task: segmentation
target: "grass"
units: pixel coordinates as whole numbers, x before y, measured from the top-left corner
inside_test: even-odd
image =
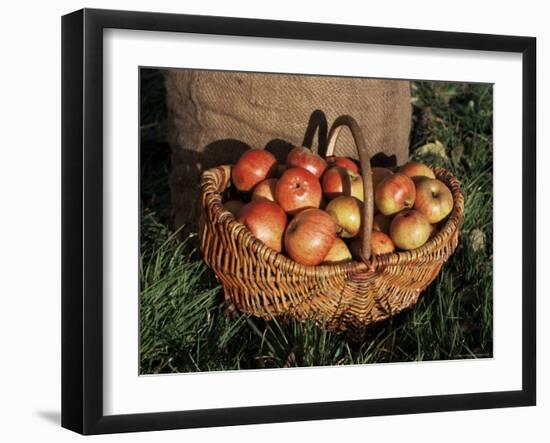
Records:
[[[411,158],[447,167],[460,179],[466,196],[465,215],[460,244],[439,275],[424,293],[416,307],[384,324],[355,335],[328,332],[309,323],[266,321],[237,314],[232,320],[224,314],[221,289],[210,270],[204,265],[196,245],[196,232],[184,237],[170,229],[168,173],[170,169],[169,147],[166,142],[166,116],[163,80],[159,72],[151,70],[142,72],[141,216],[140,303],[140,373],[156,373],[331,365],[489,357],[492,352],[492,87],[487,85],[423,82],[413,83],[413,128],[411,140]]]

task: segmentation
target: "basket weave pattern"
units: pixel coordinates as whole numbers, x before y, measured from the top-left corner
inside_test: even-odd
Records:
[[[275,317],[291,317],[300,321],[311,320],[331,330],[343,330],[353,327],[364,327],[387,318],[415,305],[421,292],[435,279],[442,266],[457,247],[464,208],[464,197],[458,180],[444,168],[432,167],[436,177],[447,185],[453,194],[454,208],[447,220],[436,235],[420,248],[414,250],[374,256],[367,262],[351,261],[347,263],[315,266],[304,266],[269,248],[257,239],[222,206],[222,193],[229,186],[232,166],[226,165],[207,170],[203,173],[201,183],[201,202],[203,210],[200,232],[201,247],[205,262],[214,272],[223,286],[226,301],[232,303],[240,312],[269,319]]]

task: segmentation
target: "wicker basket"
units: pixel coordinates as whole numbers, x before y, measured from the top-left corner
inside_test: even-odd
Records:
[[[274,317],[290,317],[300,321],[311,320],[331,330],[343,330],[353,327],[362,328],[385,319],[415,305],[421,292],[434,280],[443,264],[457,247],[460,227],[463,219],[464,200],[459,181],[444,168],[432,167],[436,177],[448,186],[454,196],[454,208],[439,232],[423,246],[414,250],[371,257],[370,246],[373,216],[373,195],[370,162],[361,131],[355,120],[348,116],[341,116],[334,123],[329,133],[326,156],[332,154],[341,129],[347,126],[351,131],[358,150],[364,183],[365,199],[362,228],[362,261],[352,261],[341,264],[304,266],[269,248],[257,239],[222,206],[222,193],[230,184],[231,166],[226,165],[204,171],[201,182],[201,201],[204,211],[201,218],[200,240],[205,263],[213,270],[223,286],[226,301],[233,304],[240,312],[270,319]]]

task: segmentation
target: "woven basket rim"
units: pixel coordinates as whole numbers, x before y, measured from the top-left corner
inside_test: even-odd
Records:
[[[406,264],[414,260],[418,260],[449,242],[462,223],[464,210],[464,197],[459,181],[451,172],[444,168],[431,165],[428,165],[433,171],[437,179],[442,181],[450,188],[454,201],[453,210],[437,233],[422,246],[416,249],[407,251],[398,251],[373,257],[370,268],[366,263],[354,260],[343,263],[323,264],[313,266],[300,264],[285,255],[270,248],[252,235],[245,225],[237,221],[233,215],[223,207],[221,192],[217,188],[221,186],[226,189],[230,181],[231,165],[223,165],[203,171],[201,183],[203,206],[210,204],[214,218],[212,221],[220,223],[243,237],[244,244],[249,245],[252,250],[275,265],[287,267],[297,274],[308,274],[320,272],[329,275],[375,273],[378,269],[387,266]],[[217,186],[215,182],[209,183],[204,179],[210,175],[214,177],[222,174]],[[208,203],[205,198],[207,194],[216,197]]]

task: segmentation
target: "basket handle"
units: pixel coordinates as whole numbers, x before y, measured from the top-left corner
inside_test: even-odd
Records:
[[[317,151],[318,155],[324,157],[324,152],[326,152],[327,133],[328,129],[328,123],[325,114],[320,110],[315,110],[311,115],[308,123],[302,144],[302,146],[309,148],[310,150],[314,152],[313,145],[315,134],[317,133],[318,138]]]
[[[326,156],[333,155],[335,146],[342,128],[346,125],[351,132],[358,152],[363,182],[364,200],[362,208],[361,252],[361,257],[364,263],[369,265],[371,256],[371,241],[374,209],[373,196],[372,170],[370,163],[370,158],[362,131],[355,119],[348,115],[341,115],[335,120],[330,129],[328,137],[328,143],[326,152]]]

